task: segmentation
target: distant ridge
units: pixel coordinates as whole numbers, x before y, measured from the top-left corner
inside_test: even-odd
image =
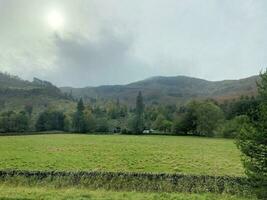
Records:
[[[202,79],[184,76],[176,76],[170,77],[158,76],[135,82],[124,85],[109,85],[94,87],[77,88],[67,87],[58,88],[52,84],[52,83],[35,78],[32,82],[24,80],[16,76],[0,73],[0,105],[2,108],[0,111],[17,107],[21,108],[28,103],[36,104],[36,107],[42,107],[44,108],[52,104],[53,106],[59,105],[58,102],[63,101],[60,105],[68,104],[72,104],[72,108],[74,103],[69,97],[70,93],[75,99],[82,97],[85,101],[93,103],[98,102],[103,102],[111,100],[115,101],[119,100],[125,104],[130,105],[134,105],[136,96],[139,91],[142,91],[144,98],[145,104],[171,104],[184,103],[193,99],[204,99],[211,98],[222,102],[226,100],[235,99],[245,95],[252,96],[257,94],[257,87],[256,83],[260,76],[254,76],[238,80],[210,81]]]
[[[77,88],[65,87],[59,88],[65,93],[72,93],[73,96],[77,98],[82,97],[88,101],[94,102],[96,99],[104,101],[109,100],[114,100],[118,99],[124,103],[133,105],[138,91],[143,91],[144,99],[147,104],[173,104],[185,102],[192,99],[199,99],[212,98],[221,101],[238,98],[243,95],[253,96],[257,94],[257,88],[256,83],[260,76],[254,76],[238,80],[210,81],[202,79],[183,76],[163,77],[165,76],[156,76],[143,80],[124,85],[110,85],[94,87]]]

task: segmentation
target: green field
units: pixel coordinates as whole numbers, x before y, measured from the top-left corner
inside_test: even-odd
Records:
[[[245,174],[240,160],[240,154],[233,141],[228,139],[219,139],[192,137],[158,136],[151,136],[95,135],[61,134],[63,135],[46,135],[24,136],[6,136],[0,137],[0,169],[46,170],[89,171],[95,170],[100,171],[142,172],[157,172],[213,175],[220,175],[241,176]]]
[[[250,200],[254,198],[236,197],[238,196],[224,195],[212,194],[208,193],[202,194],[174,193],[148,193],[126,192],[118,192],[106,191],[102,190],[92,191],[85,189],[68,188],[58,189],[49,188],[31,187],[33,188],[25,187],[16,187],[5,185],[0,185],[0,200],[22,199],[25,200],[35,199],[40,200],[90,200],[137,200],[135,199],[142,200]]]

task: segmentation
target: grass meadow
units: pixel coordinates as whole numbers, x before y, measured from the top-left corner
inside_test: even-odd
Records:
[[[118,192],[102,190],[92,190],[77,188],[62,188],[58,189],[46,187],[27,187],[21,186],[17,187],[6,185],[0,185],[0,200],[34,200],[137,200],[135,199],[142,200],[252,200],[255,198],[249,197],[244,197],[226,194],[220,194],[204,193],[200,194],[180,193],[152,193],[130,192]]]
[[[229,139],[204,138],[198,137],[154,136],[136,136],[114,135],[90,135],[68,134],[50,134],[48,135],[10,136],[0,137],[0,169],[37,170],[80,171],[99,171],[122,172],[141,172],[164,173],[176,173],[219,176],[244,176],[244,171],[240,159],[240,154],[233,141]]]
[[[102,200],[118,200],[122,199],[131,200],[137,199],[154,200],[242,200],[254,199],[245,183],[237,181],[245,179],[244,171],[240,159],[240,154],[233,140],[213,138],[166,136],[140,136],[118,135],[94,135],[72,134],[50,134],[46,135],[0,136],[0,200],[20,199],[61,200],[83,200],[87,199]],[[57,173],[68,173],[61,176]],[[11,175],[13,170],[15,174]],[[87,172],[92,174],[86,175]],[[32,176],[31,173],[37,174]]]

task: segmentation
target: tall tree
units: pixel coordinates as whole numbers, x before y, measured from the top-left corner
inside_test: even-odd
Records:
[[[259,120],[255,121],[251,120],[251,123],[243,127],[240,134],[237,139],[237,144],[241,151],[243,155],[243,163],[247,174],[251,181],[252,185],[256,192],[259,198],[263,198],[263,199],[267,198],[267,189],[266,191],[267,185],[267,71],[260,75],[261,80],[258,84],[258,89],[261,102],[259,110]]]
[[[196,111],[197,121],[196,120],[197,127],[196,132],[198,135],[209,136],[207,137],[212,137],[215,135],[215,131],[218,126],[223,120],[224,116],[222,110],[216,105],[213,102],[209,101],[208,102],[204,102],[200,103]]]
[[[73,118],[73,127],[75,132],[82,133],[86,132],[86,123],[84,115],[84,108],[85,110],[84,104],[82,98],[81,98],[78,103],[77,106],[77,111],[74,113]]]
[[[77,108],[77,112],[78,112],[82,113],[84,110],[85,109],[84,104],[82,98],[80,98],[79,102],[78,100]]]
[[[144,129],[144,108],[143,97],[141,92],[140,90],[136,99],[136,105],[135,116],[133,124],[133,132],[137,134],[142,134]]]
[[[142,93],[143,92],[139,91],[136,101],[136,111],[137,115],[142,116],[144,111],[144,106]]]

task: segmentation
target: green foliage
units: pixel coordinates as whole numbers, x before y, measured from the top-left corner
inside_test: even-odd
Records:
[[[29,130],[29,116],[23,111],[22,111],[18,113],[11,111],[10,112],[6,112],[1,114],[0,117],[0,132],[5,132],[3,133],[10,132],[24,132]]]
[[[237,100],[229,101],[224,102],[222,105],[220,105],[223,110],[225,114],[226,118],[230,120],[237,116],[246,115],[253,121],[257,121],[259,118],[259,109],[261,101],[259,97],[253,97],[255,96],[250,97],[246,96],[241,96],[241,98]]]
[[[187,119],[186,121],[184,116],[179,116],[181,117],[178,117],[174,120],[172,129],[173,133],[174,133],[178,135],[186,135],[188,130],[186,126]]]
[[[143,97],[141,92],[139,92],[136,100],[136,113],[138,116],[142,116],[143,115],[144,109]]]
[[[25,81],[16,77],[0,73],[0,113],[12,111],[16,112],[24,109],[29,120],[29,131],[52,129],[50,127],[51,122],[46,122],[46,117],[39,119],[40,114],[48,110],[53,111],[60,111],[67,115],[64,120],[64,131],[74,131],[79,133],[96,132],[114,132],[119,133],[123,130],[127,133],[141,134],[146,129],[157,129],[154,131],[170,133],[172,131],[178,134],[184,134],[210,136],[216,134],[222,136],[231,137],[234,126],[233,118],[240,115],[248,115],[251,121],[258,121],[259,115],[259,105],[262,99],[258,98],[243,97],[239,100],[233,101],[220,105],[226,115],[227,121],[223,129],[224,133],[218,133],[217,129],[222,128],[220,117],[221,110],[218,109],[216,100],[204,101],[197,100],[198,95],[193,96],[195,100],[186,105],[187,100],[192,99],[192,94],[197,91],[202,91],[200,96],[210,91],[210,97],[214,94],[218,94],[217,87],[226,92],[232,91],[231,88],[235,91],[239,88],[244,88],[243,84],[252,85],[258,77],[237,81],[228,81],[217,83],[210,83],[202,80],[185,77],[181,77],[169,78],[159,77],[131,84],[129,93],[122,97],[119,95],[129,89],[127,85],[124,91],[123,86],[106,87],[102,87],[95,91],[93,97],[89,94],[84,96],[83,89],[80,89],[81,94],[75,89],[69,88],[61,89],[66,92],[63,94],[57,87],[46,81],[35,78],[33,82]],[[145,92],[146,96],[143,100],[142,92],[139,92],[135,102],[137,107],[133,108],[134,102],[134,97],[136,88]],[[82,97],[79,101],[75,111],[75,102],[72,95]],[[100,98],[110,93],[114,94],[120,91],[120,94],[107,96],[106,98]],[[144,101],[149,102],[145,108]],[[115,96],[121,99],[113,99]],[[24,127],[20,130],[26,130]],[[101,97],[96,99],[95,96]],[[85,91],[89,91],[93,88],[89,89]]]
[[[245,124],[249,123],[249,117],[245,115],[242,116],[238,116],[233,119],[224,121],[219,127],[218,130],[217,136],[220,136],[226,138],[236,138],[238,136],[242,129]]]
[[[72,121],[73,125],[73,128],[75,132],[81,133],[85,133],[87,130],[87,126],[84,114],[84,110],[85,108],[83,102],[83,101],[84,100],[80,99],[77,105],[77,111],[74,113]]]
[[[249,124],[243,127],[237,139],[237,144],[241,151],[243,155],[243,162],[248,176],[251,180],[251,183],[255,190],[259,198],[267,199],[267,189],[266,191],[267,185],[267,72],[260,75],[261,79],[258,85],[260,97],[262,101],[259,110],[259,121],[253,121]]]
[[[81,98],[78,103],[77,106],[77,112],[82,113],[84,110],[85,109],[82,98]]]
[[[132,132],[136,134],[142,134],[145,127],[144,126],[144,106],[142,94],[143,93],[139,92],[137,98],[136,97],[136,102],[135,117],[133,118],[132,125]]]
[[[203,102],[191,101],[182,112],[180,117],[176,119],[173,128],[174,131],[179,134],[191,134],[204,136],[213,137],[214,136],[217,129],[222,121],[223,121],[224,117],[222,110],[216,105],[213,102],[209,101],[205,101]]]
[[[71,126],[72,125],[71,122],[71,117],[69,115],[65,115],[64,122],[64,131],[67,132],[71,130],[72,129]]]
[[[92,110],[86,109],[84,112],[84,118],[85,128],[85,132],[94,132],[96,128],[96,121],[91,111]]]
[[[171,132],[173,123],[165,118],[163,115],[159,114],[155,122],[154,123],[154,124],[153,128],[160,131],[167,132]]]
[[[109,132],[110,128],[109,130],[109,126],[107,122],[109,120],[105,118],[99,118],[98,120],[97,118],[96,124],[96,128],[95,130],[96,132],[105,133]]]
[[[259,82],[257,82],[259,97],[260,95],[261,100],[263,100],[266,105],[267,103],[267,69],[264,73],[260,73],[260,78]]]
[[[202,102],[204,103],[200,103],[196,110],[196,116],[197,118],[196,123],[197,125],[196,132],[198,135],[202,135],[212,137],[215,135],[215,132],[218,126],[222,121],[224,117],[223,113],[220,108],[213,103],[211,102]]]
[[[30,116],[32,115],[33,110],[33,106],[30,104],[26,104],[28,105],[25,105],[24,109],[26,113]]]
[[[36,123],[36,130],[39,131],[49,131],[53,130],[64,131],[68,125],[64,123],[68,123],[65,119],[65,115],[60,111],[47,110],[40,114]]]
[[[117,119],[122,118],[127,116],[127,107],[125,105],[121,105],[119,99],[118,99],[116,103],[112,102],[112,101],[107,104],[107,114],[110,119]]]

